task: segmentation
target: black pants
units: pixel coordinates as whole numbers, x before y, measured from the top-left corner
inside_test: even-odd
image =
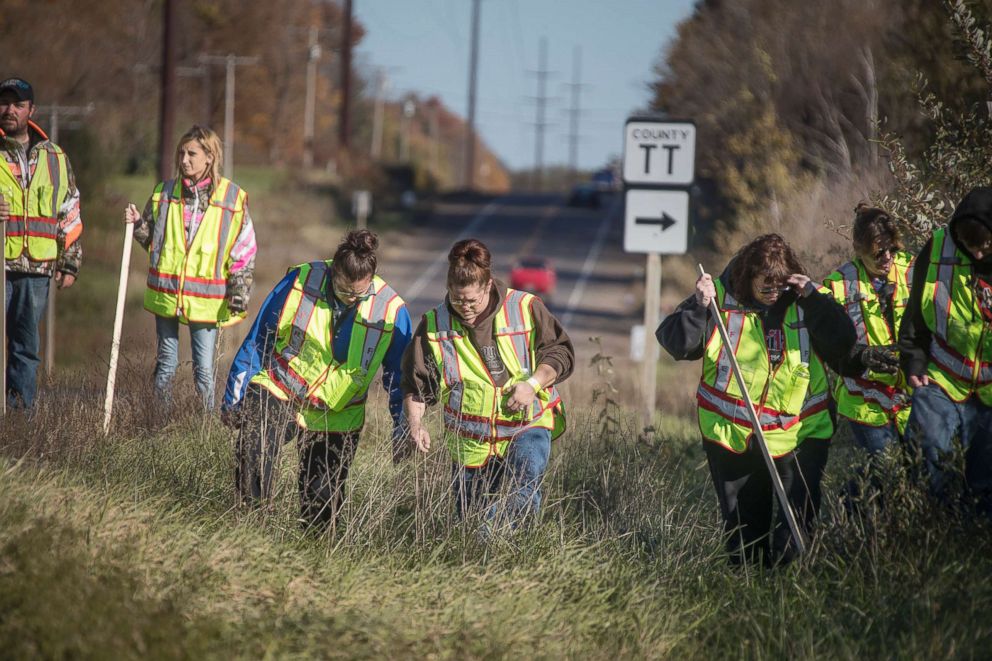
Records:
[[[759,449],[752,439],[744,453],[735,453],[716,443],[704,440],[703,444],[725,524],[727,549],[733,564],[749,561],[771,564],[790,561],[795,553],[794,543],[784,515],[780,507],[772,530],[773,512],[776,500],[771,478]],[[829,450],[829,439],[806,438],[795,451],[775,459],[776,468],[801,529],[810,538],[821,503],[821,481]]]
[[[242,502],[254,506],[262,505],[272,499],[274,473],[281,445],[291,440],[296,439],[300,455],[299,488],[301,507],[301,523],[306,528],[322,532],[335,522],[344,498],[344,485],[358,442],[358,433],[328,433],[307,431],[297,425],[292,407],[262,388],[250,384],[242,404],[242,420],[237,442],[235,478],[237,491]]]

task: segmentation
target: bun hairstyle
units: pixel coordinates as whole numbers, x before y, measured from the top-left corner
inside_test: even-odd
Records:
[[[751,288],[752,282],[759,274],[764,276],[766,280],[783,280],[793,274],[808,274],[791,248],[781,235],[774,233],[759,236],[739,250],[729,265],[732,294],[740,301],[752,301],[754,297]]]
[[[348,233],[339,244],[333,257],[333,270],[348,281],[355,282],[375,275],[377,268],[377,258],[375,252],[378,246],[378,237],[369,230],[355,230]]]
[[[482,242],[476,239],[467,239],[455,243],[448,255],[449,266],[447,278],[447,286],[462,287],[473,285],[484,285],[490,281],[492,260],[490,251]]]
[[[865,202],[860,202],[855,209],[855,217],[852,236],[854,248],[859,252],[869,254],[877,248],[890,245],[899,250],[904,248],[898,227],[886,211],[880,208],[871,206]]]

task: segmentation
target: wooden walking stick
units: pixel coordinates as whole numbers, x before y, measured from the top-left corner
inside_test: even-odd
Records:
[[[739,365],[731,348],[731,343],[716,300],[714,297],[710,302],[710,310],[715,320],[723,341],[726,350],[725,355],[729,357],[732,369],[746,407],[752,426],[754,440],[757,444],[763,457],[781,507],[800,554],[805,553],[806,549],[805,539],[799,527],[793,510],[764,438],[759,418],[753,404]],[[700,263],[698,267],[700,275],[706,275],[705,269]]]
[[[128,222],[125,227],[125,234],[118,291],[108,376],[104,412],[103,431],[105,435],[109,432],[113,404],[115,383],[119,352],[125,302],[130,259],[134,228],[134,223]]]

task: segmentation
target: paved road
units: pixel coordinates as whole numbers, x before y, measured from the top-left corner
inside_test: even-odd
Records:
[[[506,280],[513,261],[521,255],[538,254],[553,258],[558,274],[558,288],[549,305],[572,336],[582,364],[587,363],[593,349],[587,338],[594,335],[602,337],[604,345],[613,355],[626,354],[630,326],[639,322],[642,313],[638,305],[642,260],[633,260],[622,251],[622,222],[619,206],[614,203],[603,209],[578,209],[564,206],[559,195],[513,194],[484,203],[442,204],[421,224],[389,237],[380,257],[380,272],[405,298],[416,323],[422,313],[439,302],[444,296],[448,249],[456,240],[477,237],[489,247],[494,257],[494,274]]]

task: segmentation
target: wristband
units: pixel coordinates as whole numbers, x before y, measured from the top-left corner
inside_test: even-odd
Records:
[[[534,377],[532,376],[524,382],[531,386],[535,393],[539,393],[543,388],[542,384]]]

